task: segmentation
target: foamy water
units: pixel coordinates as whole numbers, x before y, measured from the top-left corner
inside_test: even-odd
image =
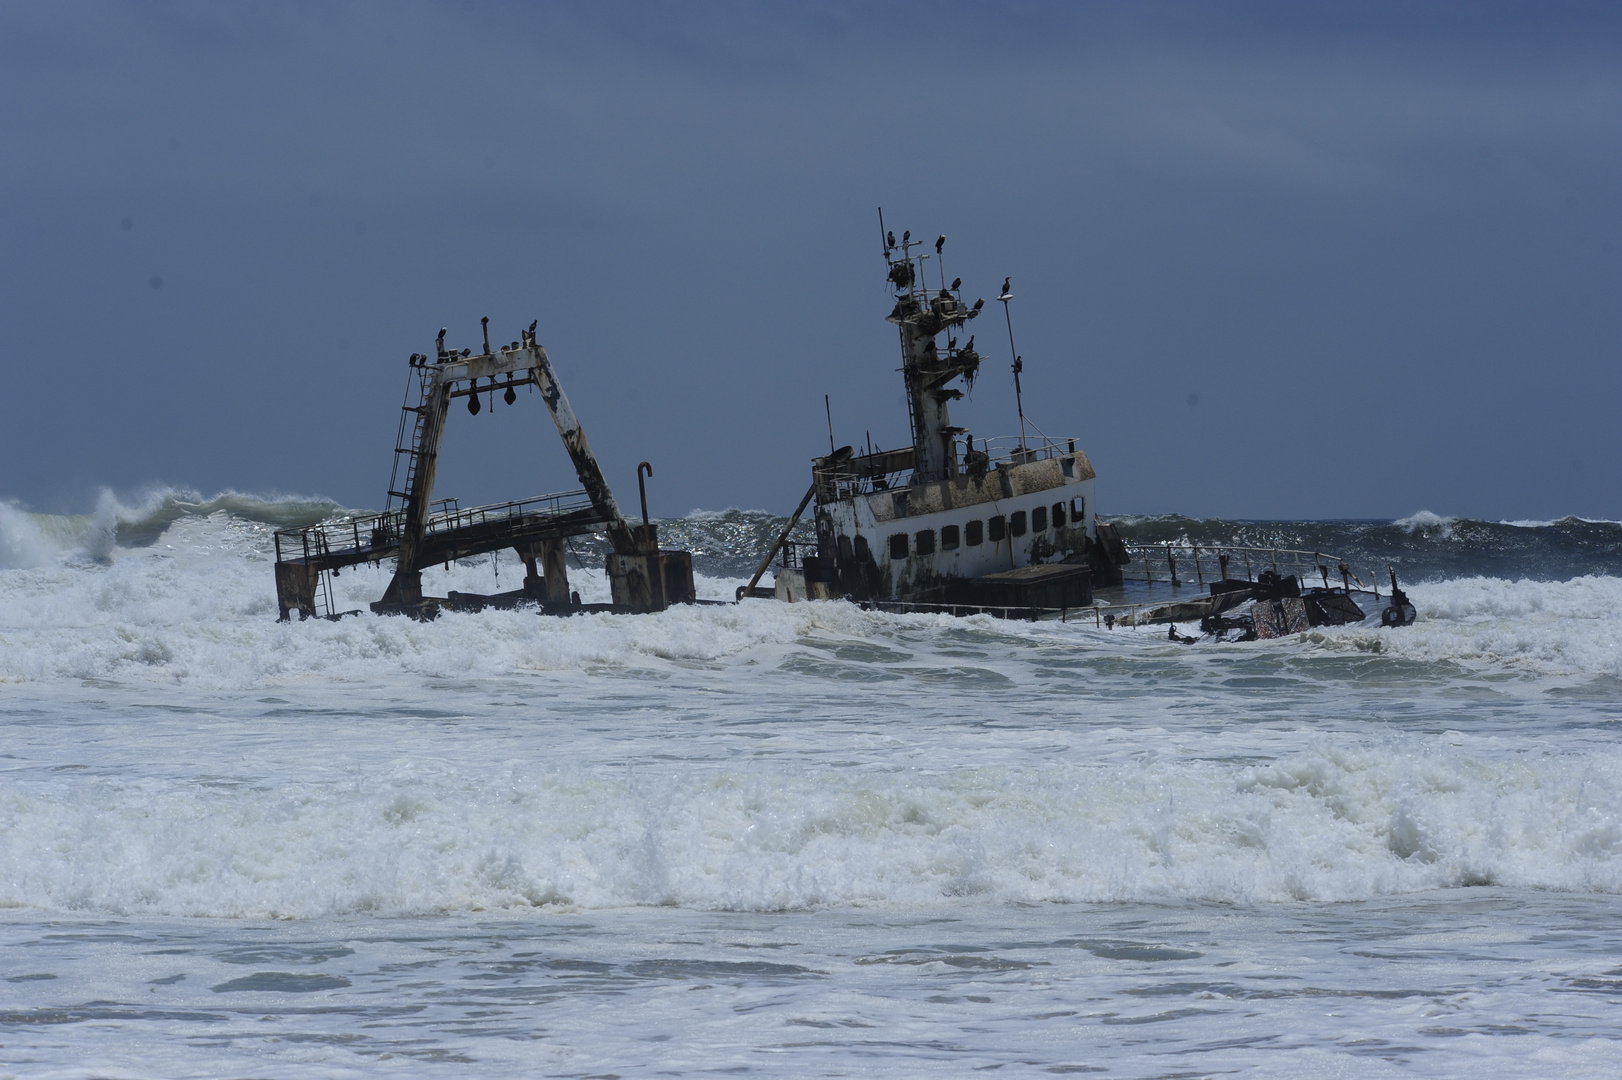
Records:
[[[1148,631],[865,613],[844,603],[684,608],[650,616],[447,615],[430,624],[369,615],[277,625],[268,555],[273,524],[333,513],[321,500],[194,499],[167,493],[134,510],[113,500],[71,520],[0,507],[0,700],[6,719],[0,788],[0,1064],[20,1075],[350,1075],[358,1071],[876,1073],[1105,1070],[1109,1075],[1614,1075],[1622,1067],[1617,916],[1622,905],[1622,578],[1605,572],[1607,522],[1496,525],[1420,515],[1389,526],[1346,525],[1342,545],[1440,569],[1407,586],[1422,618],[1405,630],[1341,627],[1280,641],[1180,647]],[[772,519],[733,512],[667,525],[700,553],[700,594],[729,597]],[[512,588],[522,571],[510,558],[429,572],[429,590]],[[1497,576],[1525,535],[1558,548],[1566,574]],[[387,567],[347,570],[336,583],[339,607],[365,610],[387,582]],[[599,555],[588,543],[570,577],[586,599],[607,599]],[[1134,528],[1191,533],[1212,525],[1146,518]]]

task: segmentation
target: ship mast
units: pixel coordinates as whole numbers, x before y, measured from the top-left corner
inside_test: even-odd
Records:
[[[887,319],[899,327],[914,452],[913,484],[944,480],[958,474],[957,436],[967,430],[950,425],[948,402],[963,396],[963,391],[946,385],[961,376],[970,386],[982,359],[973,347],[973,336],[961,350],[949,333],[979,315],[983,300],[968,308],[962,303],[959,278],[946,287],[943,268],[940,273],[942,287],[936,292],[925,285],[924,264],[930,257],[927,253],[912,255],[912,249],[926,246],[906,232],[898,245],[892,233],[884,232],[884,250],[888,280],[894,291],[896,304]],[[934,244],[936,261],[940,261],[946,237],[942,234]],[[936,340],[943,331],[949,332],[947,346],[943,351]]]

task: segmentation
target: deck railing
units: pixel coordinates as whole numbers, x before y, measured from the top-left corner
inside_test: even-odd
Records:
[[[1195,543],[1184,541],[1160,543],[1127,542],[1131,560],[1122,570],[1125,582],[1162,583],[1200,588],[1221,580],[1253,580],[1264,571],[1296,576],[1303,588],[1319,586],[1338,588],[1374,589],[1378,583],[1369,570],[1370,581],[1366,584],[1344,559],[1329,553],[1279,547]]]
[[[814,470],[819,490],[835,498],[845,498],[907,488],[912,480],[911,449],[903,448],[899,451],[877,451],[838,461],[830,461]],[[963,440],[957,442],[957,459],[961,471],[982,468],[987,470],[1065,456],[1075,452],[1076,440],[1072,438],[1029,437],[1023,440],[1015,436],[972,441],[972,453],[976,458],[985,455],[977,464],[971,463],[969,443]],[[905,462],[904,467],[892,468],[887,466],[898,459]]]
[[[388,556],[397,549],[406,518],[403,509],[372,515],[357,516],[301,528],[277,530],[274,535],[277,562],[340,554],[358,554],[364,551],[377,551],[379,559]],[[463,509],[452,499],[437,501],[431,505],[438,508],[426,522],[426,535],[430,537],[477,525],[526,517],[555,517],[593,508],[585,490],[572,490],[503,503]]]

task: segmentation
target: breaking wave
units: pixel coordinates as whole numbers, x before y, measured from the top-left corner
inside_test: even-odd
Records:
[[[1191,518],[1175,515],[1117,517],[1123,537],[1143,543],[1190,542],[1201,544],[1291,548],[1329,553],[1345,558],[1355,571],[1374,570],[1380,577],[1389,564],[1407,581],[1475,576],[1556,581],[1587,575],[1622,575],[1622,523],[1571,516],[1548,522],[1506,522],[1444,517],[1426,510],[1395,521],[1255,521]]]
[[[1622,578],[1586,576],[1563,582],[1515,581],[1478,577],[1422,584],[1409,591],[1422,615],[1407,634],[1396,635],[1365,627],[1309,635],[1309,640],[1326,649],[1345,652],[1364,652],[1434,664],[1475,665],[1504,674],[1543,675],[1589,675],[1622,680]]]
[[[120,545],[129,547],[146,546],[156,542],[174,522],[190,518],[205,518],[218,513],[243,521],[269,525],[275,528],[294,528],[315,524],[349,512],[334,501],[319,497],[285,496],[266,496],[230,491],[205,498],[194,492],[162,489],[148,494],[129,507],[117,503],[117,540]]]
[[[0,570],[34,568],[61,561],[84,558],[105,563],[116,547],[135,548],[153,545],[178,521],[220,514],[232,519],[284,528],[314,524],[343,513],[342,507],[330,500],[316,497],[261,496],[230,491],[206,498],[193,492],[162,487],[125,502],[106,489],[99,494],[95,509],[88,514],[62,515],[30,512],[13,501],[0,501]]]
[[[0,809],[0,905],[83,911],[238,917],[398,914],[553,905],[592,908],[644,905],[747,911],[859,906],[932,907],[962,902],[1337,901],[1472,885],[1622,892],[1622,753],[1526,760],[1481,753],[1455,738],[1360,744],[1331,741],[1260,767],[1152,760],[1133,765],[799,773],[730,769],[614,775],[508,766],[492,775],[445,768],[262,784],[106,781],[72,786],[13,785]]]
[[[1428,510],[1421,510],[1406,518],[1398,519],[1392,523],[1410,534],[1430,532],[1443,538],[1450,538],[1452,527],[1457,519],[1438,515]]]
[[[1157,635],[1084,626],[874,614],[843,603],[682,608],[654,615],[545,619],[521,612],[449,613],[433,624],[373,616],[277,625],[270,563],[272,530],[348,513],[329,500],[161,492],[131,507],[107,495],[91,514],[58,518],[0,505],[0,680],[11,699],[114,732],[106,741],[87,736],[66,767],[12,768],[0,793],[0,904],[57,910],[225,916],[664,905],[723,910],[1143,900],[1337,900],[1483,884],[1622,893],[1622,758],[1599,719],[1550,749],[1524,728],[1572,701],[1614,701],[1622,681],[1622,526],[1569,519],[1536,527],[1455,519],[1450,532],[1393,522],[1305,523],[1139,518],[1122,522],[1130,537],[1253,540],[1406,559],[1404,567],[1542,562],[1605,568],[1555,579],[1436,572],[1411,586],[1421,620],[1400,632],[1344,626],[1284,641],[1183,648]],[[663,539],[698,553],[700,595],[725,598],[785,524],[780,516],[732,510],[661,524]],[[428,588],[487,591],[521,572],[510,554],[428,570]],[[154,713],[173,707],[207,767],[152,761]],[[387,566],[353,566],[334,582],[339,607],[364,611],[388,580]],[[581,537],[570,578],[587,600],[606,598],[600,547]],[[739,730],[760,741],[761,753],[698,751]],[[444,706],[443,728],[414,736],[402,717]],[[647,747],[686,722],[680,740],[680,761]],[[1463,721],[1456,702],[1487,702]]]

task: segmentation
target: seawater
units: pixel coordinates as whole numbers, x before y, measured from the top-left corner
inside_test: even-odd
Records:
[[[1122,1076],[1617,1076],[1622,1061],[1622,526],[1605,522],[1224,522],[1122,518],[1129,537],[1280,544],[1345,554],[1357,568],[1396,565],[1421,615],[1412,628],[1333,628],[1282,641],[1183,647],[1147,630],[865,613],[850,605],[764,603],[552,619],[521,612],[275,623],[270,531],[343,513],[328,502],[166,494],[133,509],[110,499],[82,518],[0,507],[0,1072],[18,1076],[689,1075],[913,1075],[975,1071]],[[729,598],[783,520],[735,511],[664,523],[664,538],[696,551],[701,594]],[[513,588],[523,571],[508,553],[429,572],[429,590]],[[386,584],[387,567],[346,570],[336,583],[339,607],[365,609]],[[582,541],[571,574],[584,599],[606,599],[599,543]]]

